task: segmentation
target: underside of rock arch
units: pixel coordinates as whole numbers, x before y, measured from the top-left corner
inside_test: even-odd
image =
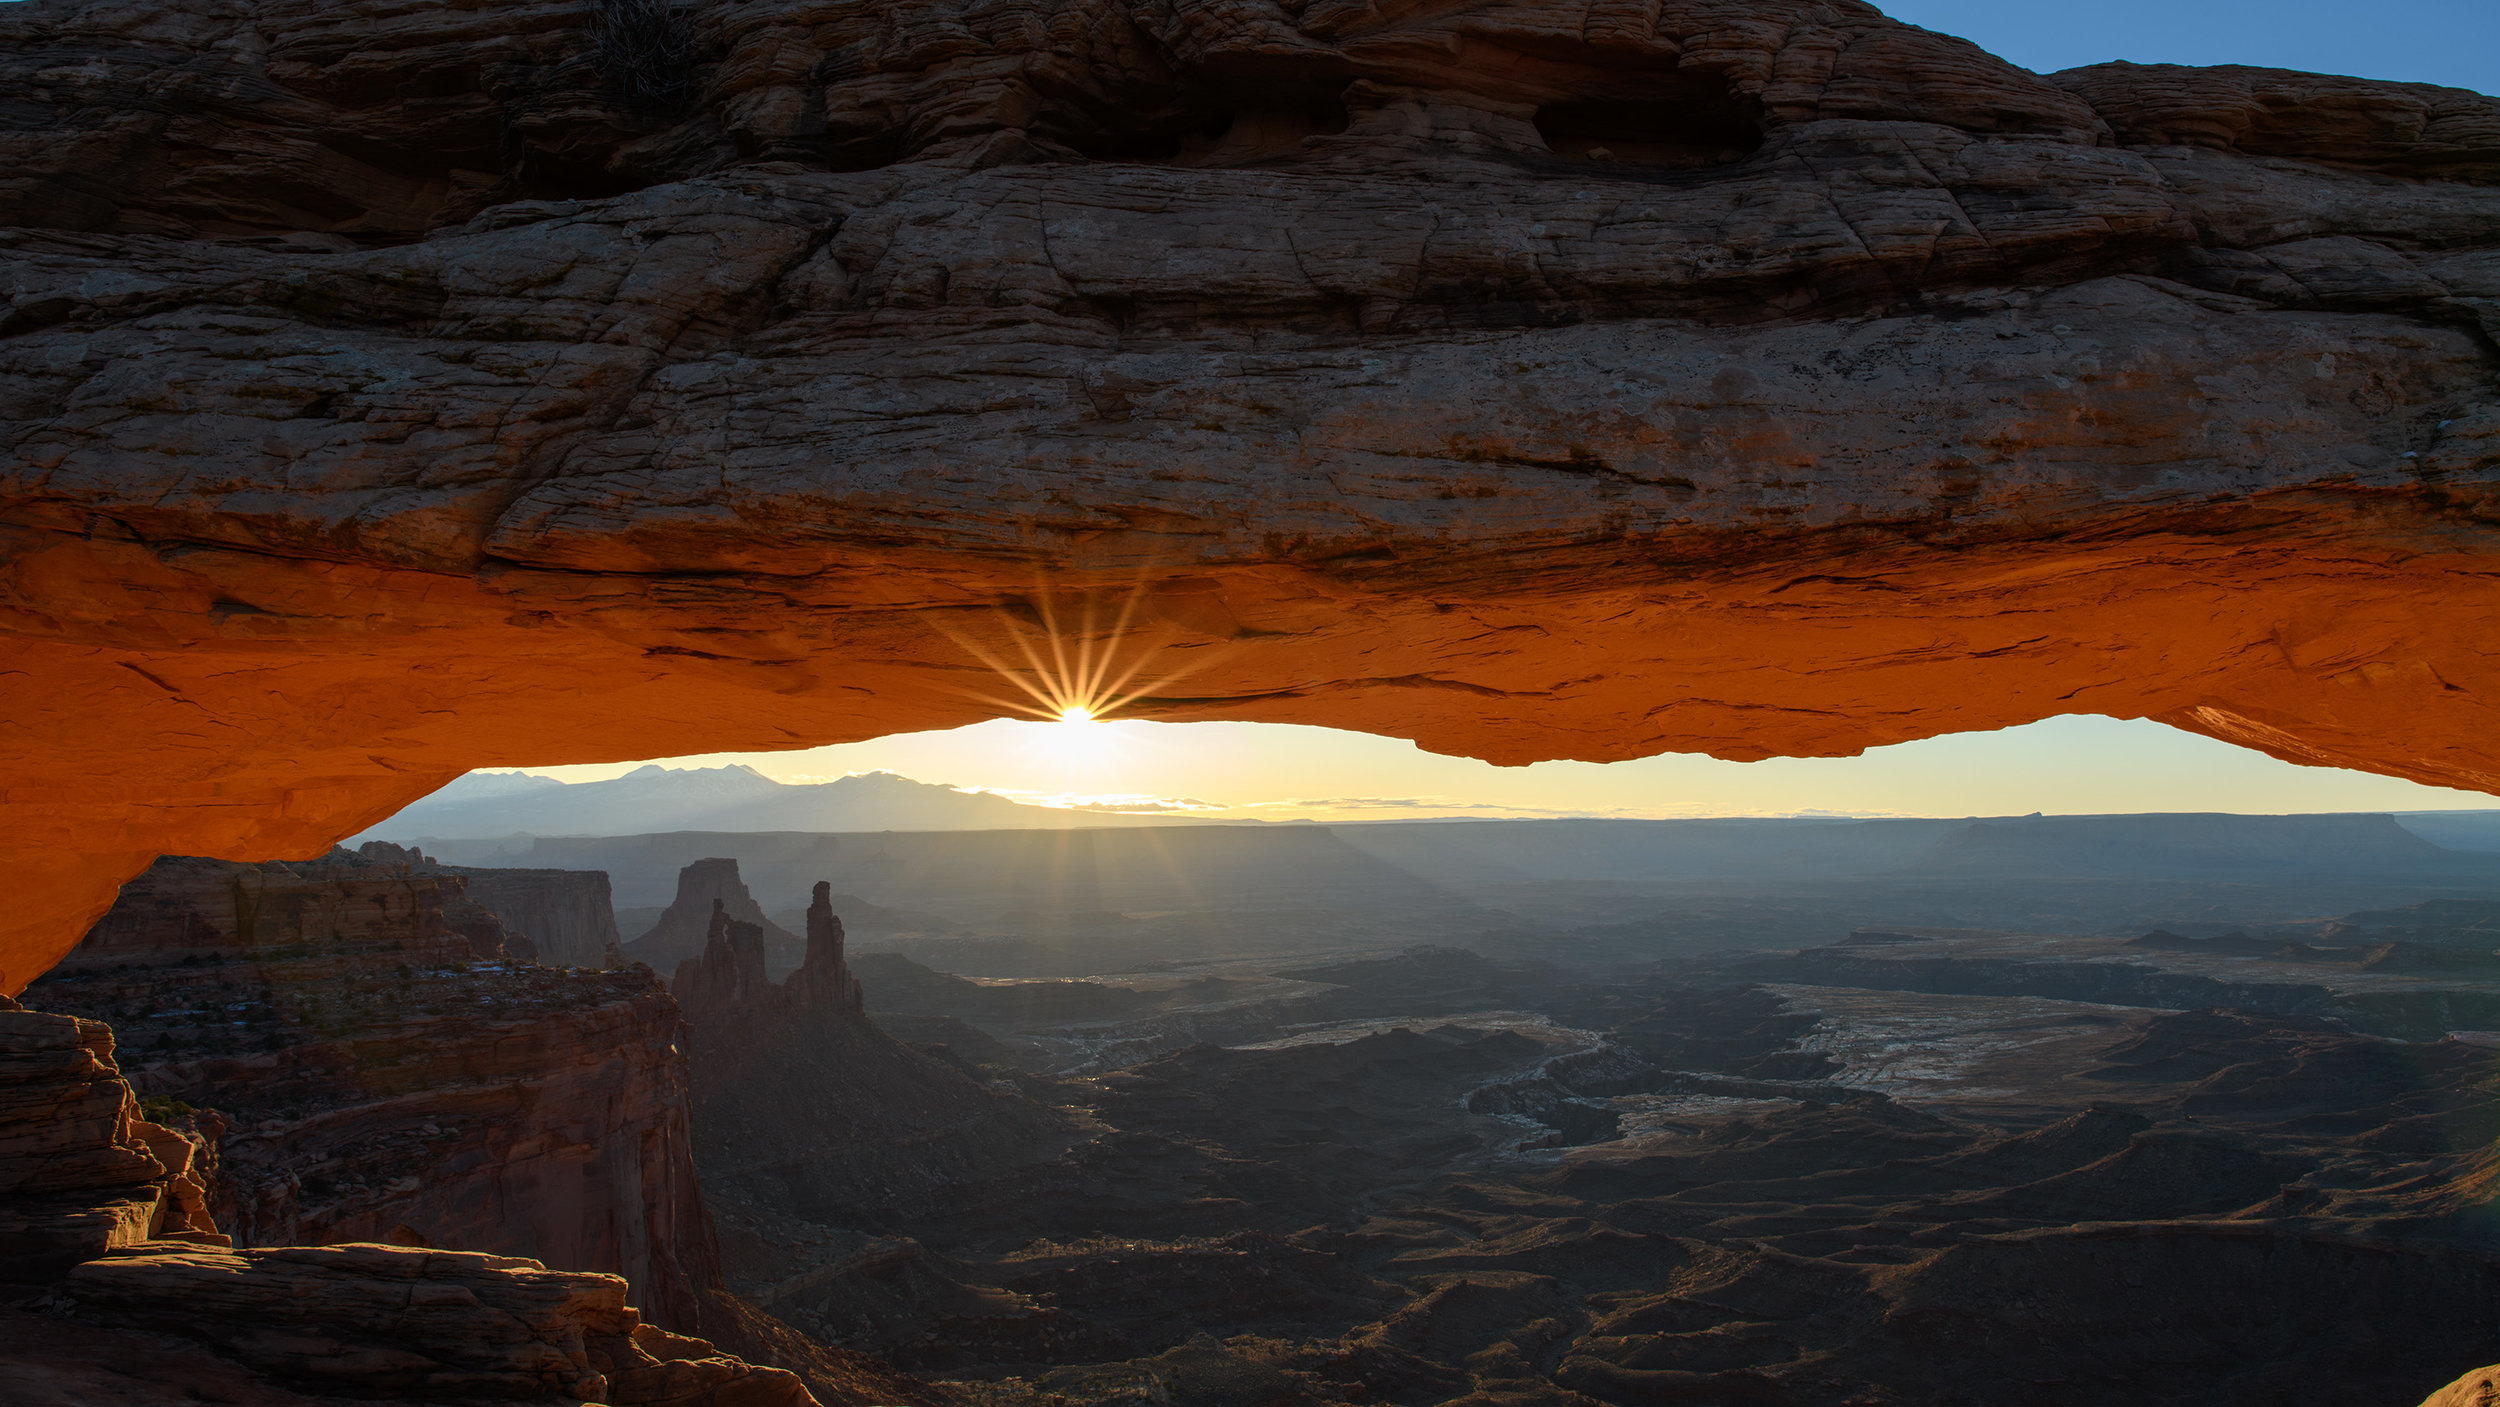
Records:
[[[30,0],[1,12],[0,186],[0,856],[14,900],[0,924],[0,991],[22,989],[159,852],[262,858],[314,852],[472,767],[813,745],[993,717],[1038,681],[1117,683],[1129,717],[1289,720],[1364,729],[1491,759],[1815,755],[2074,712],[2155,718],[2291,759],[2500,791],[2500,100],[2452,90],[2257,70],[2108,66],[2040,77],[1852,2],[1097,0],[439,6],[215,0],[139,5]]]

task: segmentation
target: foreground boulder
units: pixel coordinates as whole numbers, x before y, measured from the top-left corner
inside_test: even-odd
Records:
[[[0,997],[0,1279],[43,1279],[87,1258],[162,1238],[226,1245],[208,1211],[205,1185],[195,1165],[199,1148],[183,1134],[141,1118],[138,1103],[114,1062],[113,1033],[104,1022],[24,1010]]]

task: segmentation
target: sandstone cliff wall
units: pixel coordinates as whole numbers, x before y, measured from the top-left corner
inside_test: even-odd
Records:
[[[382,1245],[235,1250],[211,1221],[191,1138],[138,1117],[138,1101],[113,1064],[114,1036],[104,1022],[31,1011],[0,998],[0,1279],[53,1286],[53,1294],[0,1322],[0,1387],[29,1401],[154,1400],[298,1401],[271,1383],[370,1398],[488,1403],[582,1397],[657,1407],[818,1407],[800,1376],[731,1359],[712,1344],[652,1328],[627,1303],[627,1282],[614,1275],[550,1273],[534,1260],[479,1254],[447,1254]],[[912,1385],[853,1355],[854,1362],[820,1364],[828,1403],[911,1394]],[[150,1374],[146,1360],[167,1360],[165,1339],[115,1332],[138,1329],[206,1343],[226,1361],[178,1361]],[[75,1325],[46,1317],[74,1306]]]
[[[143,1097],[193,1109],[183,1119],[211,1145],[210,1197],[222,1226],[246,1246],[375,1241],[528,1256],[563,1269],[620,1273],[652,1322],[693,1331],[720,1269],[693,1169],[683,1025],[677,1006],[647,969],[587,973],[478,959],[467,935],[450,932],[443,902],[460,898],[461,879],[343,855],[319,864],[256,866],[186,859],[164,860],[131,885],[86,947],[40,990],[44,1004],[117,1022],[131,1082]]]
[[[540,962],[553,966],[603,967],[616,965],[621,941],[613,909],[608,875],[598,871],[461,868],[451,870],[463,880],[468,897],[496,914],[507,927],[528,935]]]
[[[692,1288],[704,1338],[663,1330],[629,1302],[629,1282],[619,1275],[550,1270],[533,1258],[378,1244],[233,1248],[214,1220],[222,1118],[195,1110],[176,1116],[189,1130],[150,1122],[114,1063],[114,1035],[105,1022],[28,1010],[0,997],[0,1279],[48,1291],[0,1310],[0,1397],[71,1407],[99,1401],[215,1401],[301,1407],[347,1399],[483,1404],[591,1397],[622,1407],[864,1407],[873,1403],[941,1403],[946,1397],[867,1356],[819,1345],[723,1291],[715,1276]]]
[[[556,966],[608,967],[618,965],[617,933],[608,877],[604,872],[549,869],[482,869],[443,864],[419,849],[373,840],[358,847],[356,858],[386,871],[448,879],[443,902],[447,921],[473,934],[482,955],[492,955],[492,944],[502,944],[509,956]]]
[[[133,961],[163,962],[223,956],[259,958],[283,952],[290,961],[317,947],[344,964],[363,956],[432,964],[464,962],[479,955],[445,909],[463,896],[460,880],[342,858],[337,861],[263,865],[167,856],[125,887],[113,907],[91,928],[66,965],[76,970]]]

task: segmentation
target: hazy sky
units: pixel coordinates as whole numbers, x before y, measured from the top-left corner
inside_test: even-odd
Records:
[[[1731,763],[1680,755],[1603,766],[1561,762],[1511,770],[1426,754],[1403,742],[1318,729],[1269,725],[1113,723],[1078,727],[1002,722],[798,753],[687,759],[673,766],[740,760],[782,780],[815,780],[875,769],[1030,798],[1087,798],[1218,806],[1220,815],[1346,819],[1423,815],[1976,814],[2190,810],[2265,812],[2500,806],[2500,801],[2354,773],[2301,768],[2146,722],[2067,717],[1997,733],[1964,735],[1876,750],[1860,758]],[[1883,7],[1899,19],[1966,38],[2039,72],[2117,59],[2194,64],[2245,63],[2500,91],[2500,0],[2265,0],[2102,0],[2085,6],[2002,0],[1903,0]],[[627,771],[630,765],[541,769],[551,775],[586,781]]]
[[[783,781],[826,781],[850,772],[880,770],[1052,804],[1105,804],[1136,810],[1179,804],[1214,816],[1338,820],[1470,815],[1715,815],[1812,813],[1946,815],[2205,810],[2280,812],[2500,807],[2500,800],[2356,773],[2299,767],[2149,722],[2072,716],[1994,733],[1966,734],[1877,749],[1855,759],[1778,759],[1745,765],[1681,754],[1606,765],[1560,762],[1511,769],[1424,753],[1406,742],[1326,729],[1266,724],[1119,722],[1073,725],[1003,721],[794,753],[718,755],[669,765],[740,762]],[[571,781],[619,775],[635,764],[531,769]]]

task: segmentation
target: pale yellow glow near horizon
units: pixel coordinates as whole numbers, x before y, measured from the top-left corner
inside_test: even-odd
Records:
[[[1084,710],[1063,707],[1056,722],[1006,720],[793,752],[724,754],[659,760],[672,768],[740,763],[783,782],[823,782],[857,772],[882,771],[1041,804],[1109,806],[1237,819],[1341,821],[1442,816],[1981,815],[2195,811],[2266,813],[2500,808],[2500,799],[2355,772],[2301,767],[2151,722],[2074,715],[1992,733],[1964,734],[1869,750],[1857,758],[1725,762],[1699,755],[1671,755],[1611,764],[1552,762],[1512,769],[1427,753],[1408,742],[1325,728],[1249,723],[1171,724],[1096,718]],[[522,769],[574,782],[619,776],[644,762]]]

